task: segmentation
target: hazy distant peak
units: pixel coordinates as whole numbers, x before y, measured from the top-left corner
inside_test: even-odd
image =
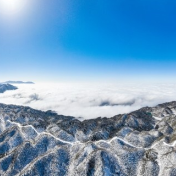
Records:
[[[34,82],[29,81],[25,82],[21,81],[8,81],[4,83],[13,84],[34,84]]]
[[[0,82],[0,93],[3,93],[8,90],[14,90],[19,89],[17,87],[9,84],[1,84]]]

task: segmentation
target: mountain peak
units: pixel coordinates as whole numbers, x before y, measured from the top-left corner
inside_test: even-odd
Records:
[[[1,84],[0,82],[0,93],[4,93],[6,91],[10,90],[14,90],[19,89],[17,87],[6,83],[7,84]]]

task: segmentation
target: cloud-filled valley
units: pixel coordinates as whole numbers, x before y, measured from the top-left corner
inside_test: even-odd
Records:
[[[36,109],[43,110],[51,110],[55,111],[59,114],[80,117],[87,119],[99,117],[111,117],[118,114],[123,113],[127,113],[145,106],[154,106],[160,103],[163,103],[168,101],[172,101],[176,99],[176,84],[145,84],[92,84],[77,84],[79,83],[71,84],[66,83],[60,84],[56,84],[44,83],[46,84],[22,85],[17,85],[18,89],[12,91],[8,91],[0,95],[0,103],[21,105],[28,106]]]

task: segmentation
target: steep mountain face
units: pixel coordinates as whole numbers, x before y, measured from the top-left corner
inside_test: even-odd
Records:
[[[17,88],[18,87],[8,84],[1,84],[0,82],[0,93],[4,93],[5,91],[12,90],[16,90]]]
[[[52,111],[43,112],[26,107],[0,104],[0,175],[5,176],[17,175],[24,176],[57,176],[129,176],[176,176],[176,102],[170,102],[152,108],[146,107],[128,114],[118,115],[111,118],[100,118],[82,121],[82,122],[73,117],[58,115]]]

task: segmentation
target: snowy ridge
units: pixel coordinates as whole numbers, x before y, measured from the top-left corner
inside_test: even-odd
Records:
[[[114,176],[119,175],[126,176],[130,175],[143,176],[161,176],[176,175],[176,161],[175,157],[176,137],[176,117],[175,113],[176,109],[176,102],[169,102],[152,108],[148,107],[143,108],[128,114],[117,115],[111,118],[100,118],[82,121],[82,122],[73,117],[58,115],[50,111],[44,112],[32,109],[28,107],[0,104],[0,175],[7,176],[15,175],[32,176],[45,175],[90,176]]]

